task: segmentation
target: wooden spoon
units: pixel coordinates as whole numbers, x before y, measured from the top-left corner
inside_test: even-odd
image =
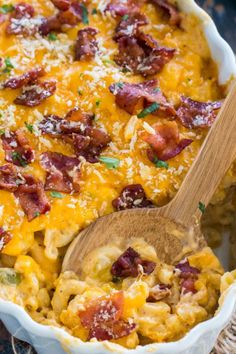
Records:
[[[195,160],[174,199],[167,205],[161,208],[145,209],[134,209],[113,213],[98,219],[80,233],[70,245],[65,256],[62,271],[71,270],[79,274],[81,263],[85,256],[91,251],[98,247],[109,243],[118,238],[129,240],[133,238],[143,238],[150,244],[154,246],[160,259],[170,264],[177,261],[186,255],[202,248],[207,244],[200,230],[200,222],[201,212],[199,209],[199,202],[207,206],[213,195],[236,156],[236,83],[235,83],[205,140]]]

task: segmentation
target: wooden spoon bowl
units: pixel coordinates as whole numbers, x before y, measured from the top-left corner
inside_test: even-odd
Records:
[[[158,258],[163,261],[171,264],[181,259],[186,255],[196,251],[207,245],[200,231],[200,222],[201,212],[199,209],[199,203],[205,206],[209,203],[213,195],[236,156],[236,83],[235,83],[214,123],[207,136],[195,160],[175,197],[168,205],[161,208],[145,209],[137,209],[127,210],[111,214],[98,219],[79,234],[71,244],[68,249],[63,262],[62,271],[71,270],[80,273],[81,262],[88,253],[98,247],[106,244],[118,238],[129,239],[140,237],[145,239],[148,243],[154,246],[157,251]]]

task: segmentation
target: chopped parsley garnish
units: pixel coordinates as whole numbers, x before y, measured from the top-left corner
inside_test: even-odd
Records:
[[[37,217],[41,215],[39,211],[38,211],[34,213],[34,217]]]
[[[98,13],[96,8],[93,8],[92,11],[92,15],[94,15]]]
[[[0,129],[0,136],[4,134],[6,132],[2,129]]]
[[[108,59],[104,59],[101,61],[105,64],[107,64],[116,65],[115,61]]]
[[[28,166],[27,165],[27,164],[25,160],[24,160],[19,152],[15,151],[13,151],[12,154],[12,158],[14,161],[18,161],[22,167]]]
[[[58,38],[56,34],[52,32],[48,34],[48,39],[51,41],[56,41]]]
[[[123,280],[119,277],[113,276],[112,278],[112,282],[116,284],[117,283],[119,283]]]
[[[26,127],[30,133],[33,133],[34,131],[33,125],[26,122],[24,122],[24,123]]]
[[[0,283],[7,285],[17,285],[21,282],[22,278],[21,274],[15,271],[14,269],[10,268],[0,268]]]
[[[117,158],[111,157],[101,156],[97,159],[99,159],[99,161],[106,165],[107,168],[110,169],[114,169],[118,168],[120,164],[120,160]]]
[[[124,83],[120,82],[116,83],[115,84],[116,89],[122,89],[124,85]]]
[[[100,107],[99,106],[101,102],[100,100],[96,100],[95,105],[96,103],[96,107]]]
[[[4,62],[5,64],[5,68],[3,70],[4,73],[9,73],[12,71],[10,70],[14,68],[14,66],[11,62],[10,58],[8,56],[7,58],[5,58]]]
[[[129,19],[129,15],[127,14],[123,16],[122,19],[124,21],[128,20]]]
[[[160,107],[158,103],[155,102],[153,103],[149,106],[140,112],[137,116],[139,118],[143,118],[150,114],[154,112]]]
[[[2,5],[0,8],[0,13],[5,14],[9,13],[13,11],[14,11],[14,6],[11,4],[4,4],[6,5]]]
[[[168,169],[169,167],[168,163],[164,161],[160,160],[157,158],[155,158],[154,162],[155,166],[159,168],[163,168]]]
[[[50,194],[53,198],[57,198],[62,199],[63,197],[63,196],[60,192],[54,191],[53,190]]]
[[[85,5],[83,3],[81,4],[82,12],[82,20],[83,24],[89,25],[87,24],[89,24],[88,15],[88,11]]]
[[[200,201],[198,207],[200,211],[204,214],[206,210],[206,208],[205,204]]]
[[[83,93],[82,92],[79,88],[78,91],[77,91],[80,97],[81,96],[82,96]]]

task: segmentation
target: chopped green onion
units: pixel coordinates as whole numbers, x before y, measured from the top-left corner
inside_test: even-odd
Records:
[[[21,282],[22,278],[21,274],[15,271],[14,269],[10,268],[0,268],[0,283],[7,285],[17,285]]]
[[[102,61],[105,65],[106,64],[116,65],[115,61],[108,59],[102,59]]]
[[[99,159],[99,161],[106,165],[107,168],[110,169],[116,169],[120,164],[120,160],[117,158],[111,157],[101,156],[97,159]]]
[[[56,41],[58,38],[56,34],[52,32],[48,34],[48,39],[51,41]]]
[[[78,91],[77,91],[80,97],[81,95],[82,97],[82,92],[79,88]]]
[[[93,9],[92,10],[92,15],[98,14],[97,13],[97,9],[95,8]]]
[[[205,204],[200,201],[198,207],[200,211],[204,214],[206,210],[206,208]]]
[[[152,91],[156,93],[160,91],[160,88],[156,88]]]
[[[9,13],[13,11],[14,11],[14,6],[11,4],[4,4],[6,5],[2,5],[0,8],[0,13],[5,14]]]
[[[129,15],[127,14],[123,16],[122,19],[124,21],[128,20],[129,19]]]
[[[120,82],[116,82],[118,83],[115,83],[115,88],[118,89],[122,89],[124,87],[124,83]]]
[[[160,160],[157,158],[155,158],[154,162],[155,166],[159,168],[163,168],[168,169],[169,167],[168,163],[164,161]]]
[[[137,116],[139,118],[143,118],[150,114],[154,112],[160,107],[158,103],[155,102],[153,103],[149,106],[140,112]]]
[[[40,212],[38,212],[38,211],[34,213],[34,217],[37,217],[41,215]]]
[[[6,132],[2,129],[0,129],[0,136],[4,134]]]
[[[33,133],[34,131],[33,125],[26,122],[24,122],[24,123],[26,127],[30,133]]]
[[[50,194],[53,198],[57,198],[62,199],[63,197],[63,196],[60,192],[54,191],[53,190]]]
[[[100,100],[97,100],[95,103],[98,108],[101,102]]]
[[[88,11],[85,5],[83,3],[81,4],[82,12],[82,20],[83,24],[89,25],[87,24],[89,24],[88,15]]]
[[[14,161],[18,161],[22,167],[28,166],[27,165],[27,164],[25,160],[24,160],[19,152],[15,151],[13,151],[12,154],[12,158]]]

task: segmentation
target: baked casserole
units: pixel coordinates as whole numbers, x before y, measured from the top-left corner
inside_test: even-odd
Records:
[[[171,265],[161,263],[152,247],[141,239],[124,245],[111,240],[111,244],[97,250],[86,257],[82,266],[83,272],[80,278],[71,272],[61,273],[61,262],[68,246],[80,230],[102,215],[129,208],[151,208],[166,204],[177,192],[207,133],[214,121],[225,97],[225,88],[219,85],[217,79],[217,68],[210,55],[209,49],[197,19],[193,16],[181,13],[173,2],[162,0],[92,0],[88,1],[68,0],[36,0],[27,2],[7,1],[0,4],[0,55],[1,59],[0,134],[1,243],[0,296],[24,307],[33,319],[41,323],[62,327],[81,340],[110,340],[129,348],[134,348],[139,344],[174,341],[182,337],[196,324],[213,316],[217,308],[219,296],[235,279],[235,273],[224,273],[222,266],[209,248]],[[217,203],[224,201],[228,189],[236,182],[235,165],[233,164],[213,200]],[[204,213],[206,208],[199,200],[199,208]]]

